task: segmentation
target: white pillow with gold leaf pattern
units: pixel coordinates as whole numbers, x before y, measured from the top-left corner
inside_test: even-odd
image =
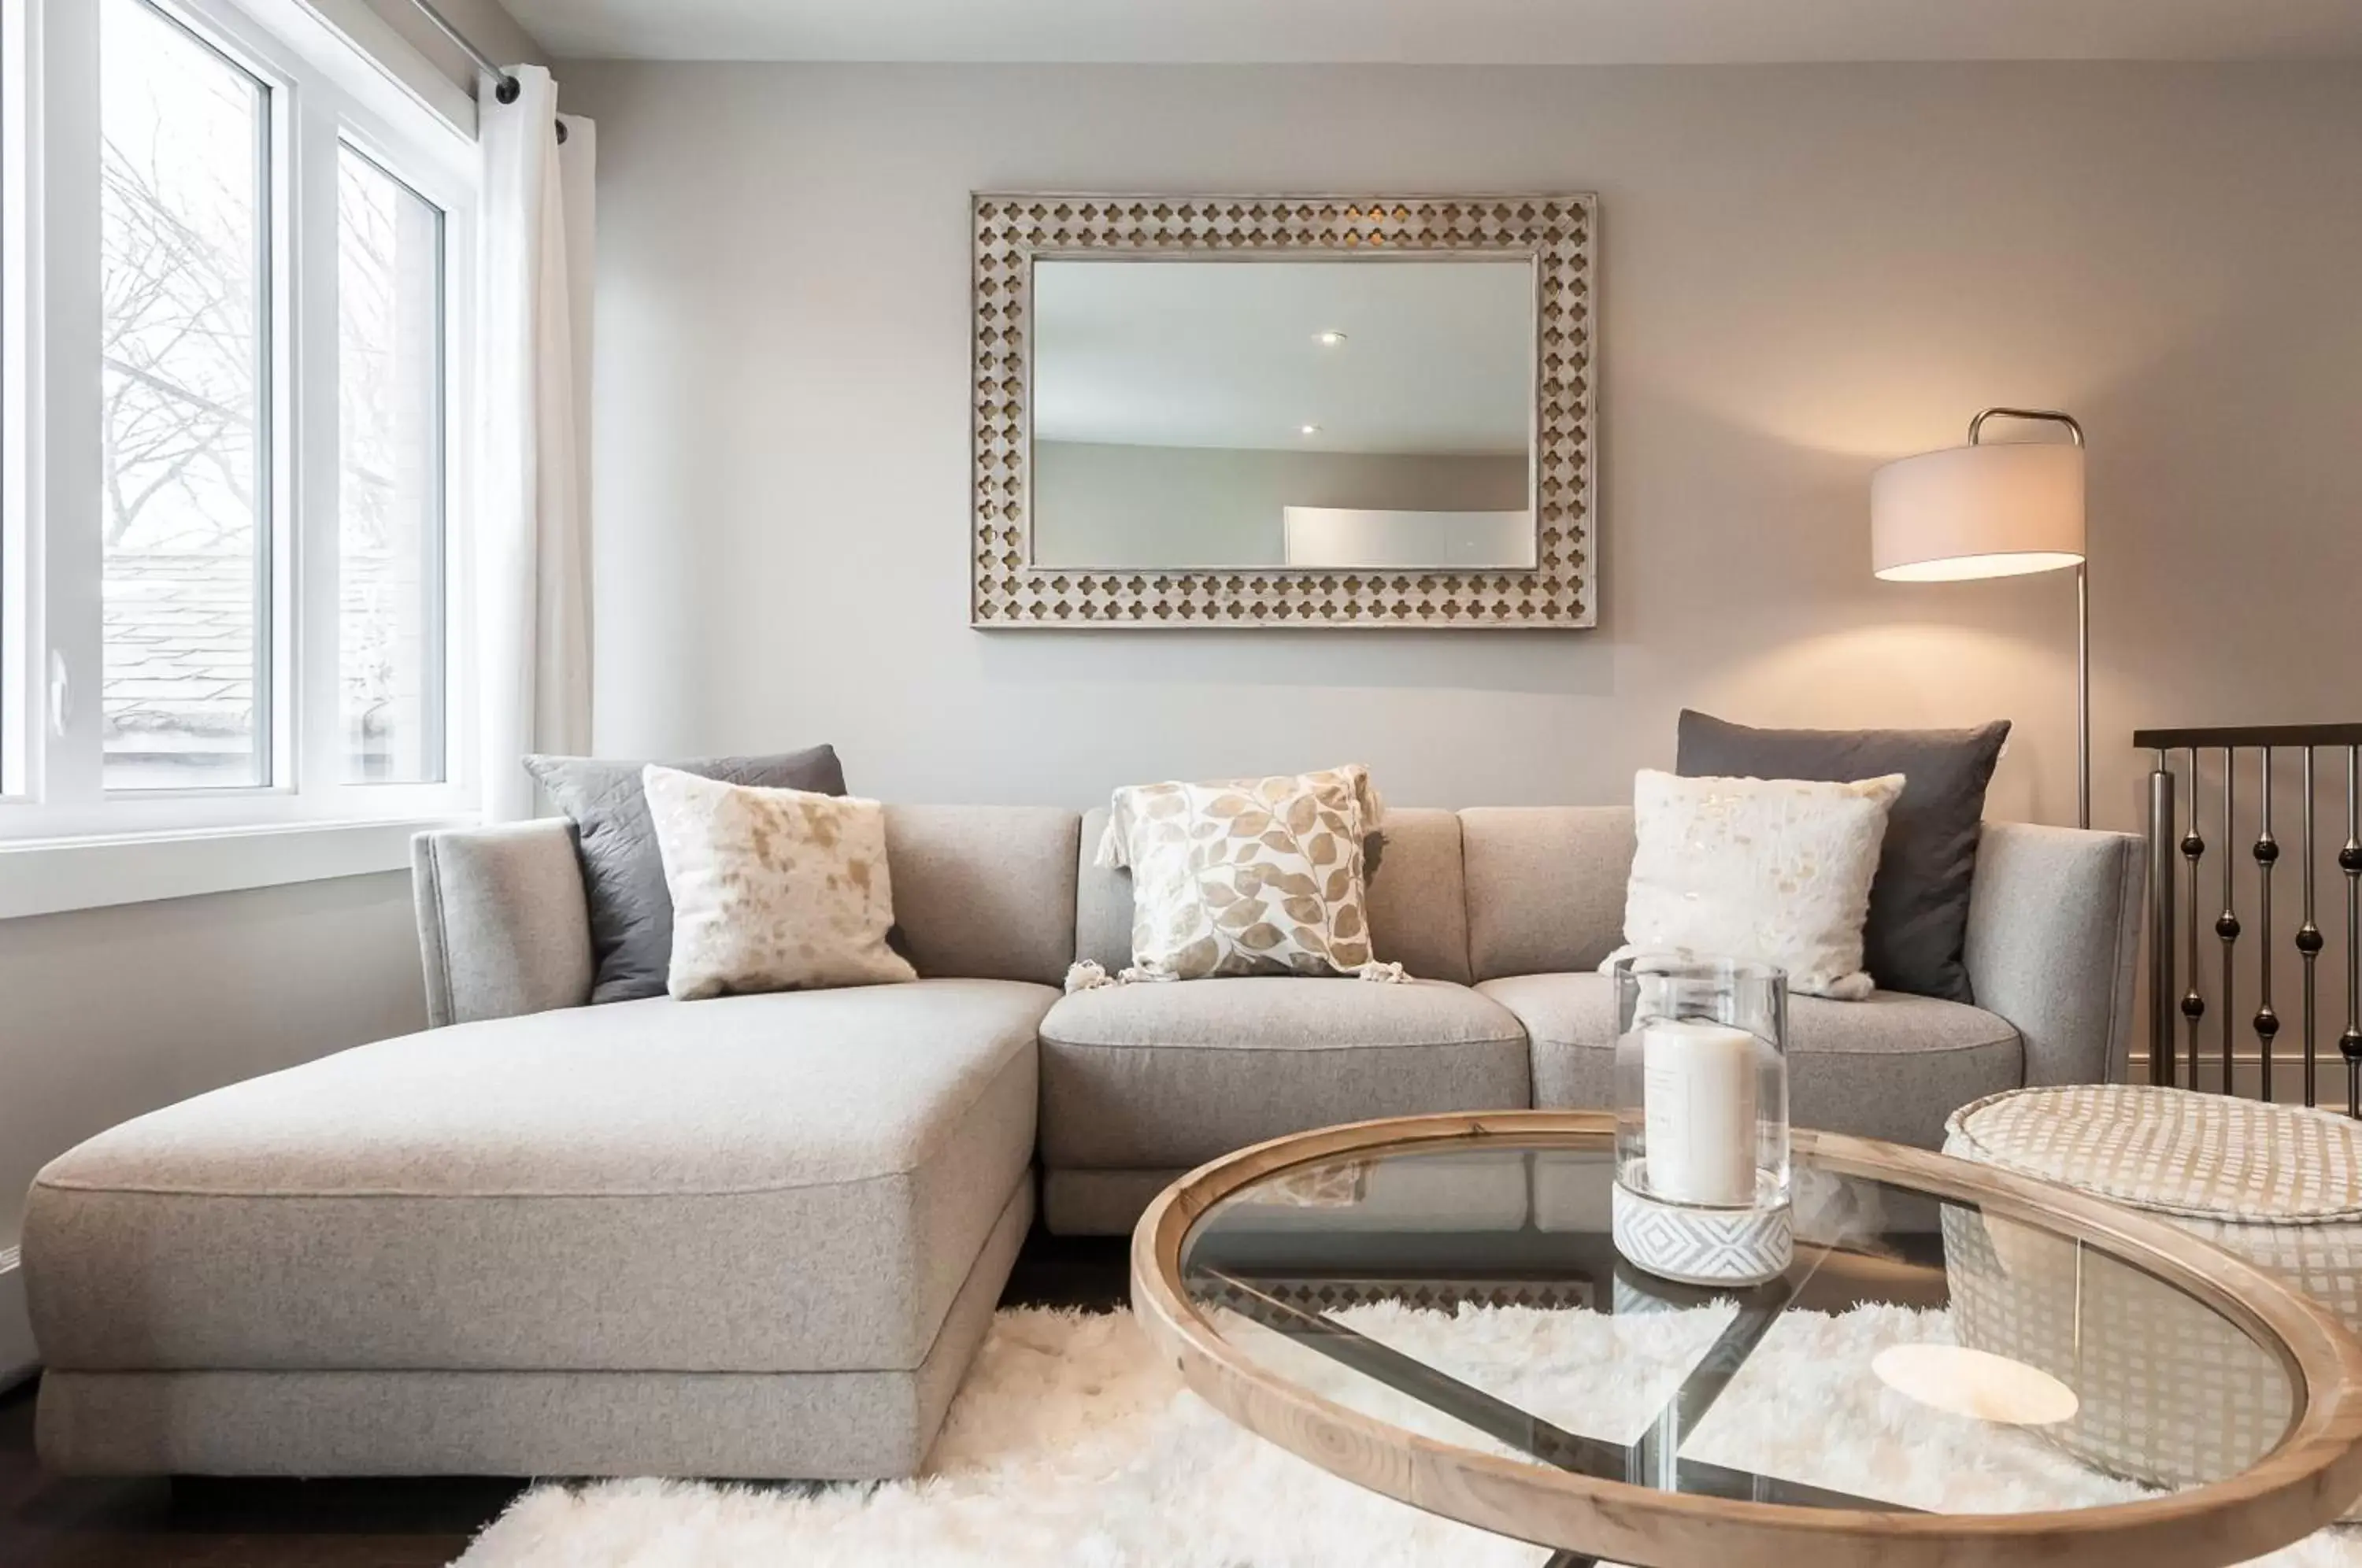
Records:
[[[792,988],[818,988],[914,980],[912,966],[887,944],[894,918],[881,803],[789,789],[739,786],[651,764],[642,780],[673,906],[673,940],[667,984],[670,996],[682,999]]]
[[[1095,856],[1095,863],[1103,869],[1120,869],[1131,865],[1127,846],[1135,816],[1149,803],[1168,793],[1200,788],[1221,788],[1257,790],[1282,780],[1301,785],[1332,804],[1352,803],[1359,808],[1365,839],[1382,828],[1384,803],[1364,765],[1352,764],[1293,776],[1209,780],[1201,785],[1171,782],[1124,787],[1114,792],[1109,816]]]
[[[1364,771],[1353,769],[1213,784],[1166,783],[1118,790],[1111,806],[1111,824],[1123,824],[1119,843],[1102,845],[1102,857],[1131,867],[1133,898],[1133,964],[1124,979],[1170,980],[1253,975],[1398,977],[1396,966],[1375,964],[1367,921],[1363,855]]]

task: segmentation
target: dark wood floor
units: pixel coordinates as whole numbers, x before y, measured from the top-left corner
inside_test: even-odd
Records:
[[[330,1481],[119,1480],[65,1479],[42,1473],[33,1453],[34,1384],[0,1395],[0,1566],[16,1568],[441,1568],[519,1492],[522,1483],[500,1479]],[[1037,1231],[1026,1243],[1003,1297],[1003,1305],[1048,1305],[1105,1309],[1120,1304],[1125,1296],[1125,1239],[1060,1240]]]

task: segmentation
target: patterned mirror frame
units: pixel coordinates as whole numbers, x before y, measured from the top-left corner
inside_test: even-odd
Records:
[[[1063,195],[978,193],[973,197],[972,625],[979,628],[1167,627],[1319,627],[1588,628],[1596,623],[1596,197],[1587,194],[1430,197]],[[1232,570],[1095,569],[1033,566],[1031,538],[1032,284],[1036,259],[1141,256],[1204,257],[1235,252],[1320,258],[1485,255],[1531,259],[1536,271],[1534,473],[1538,563],[1532,568],[1443,570],[1242,569]]]

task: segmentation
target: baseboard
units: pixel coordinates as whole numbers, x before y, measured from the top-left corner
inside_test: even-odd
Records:
[[[0,1251],[0,1390],[14,1386],[38,1370],[38,1354],[28,1315],[19,1249],[13,1246]]]

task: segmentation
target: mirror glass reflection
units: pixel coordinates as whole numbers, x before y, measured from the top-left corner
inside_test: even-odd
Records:
[[[1537,559],[1532,509],[1534,269],[1526,258],[1417,259],[1243,258],[1036,261],[1033,275],[1032,556],[1035,566],[1100,569],[1530,569]]]

